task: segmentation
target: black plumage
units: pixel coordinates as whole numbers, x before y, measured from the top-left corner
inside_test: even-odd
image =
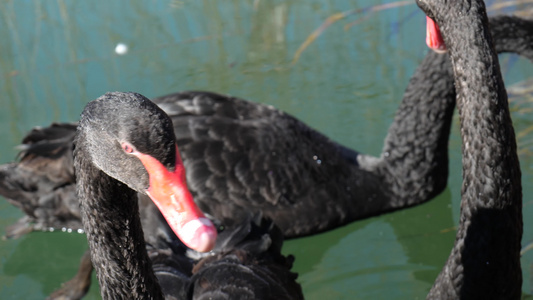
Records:
[[[129,93],[109,93],[89,103],[83,113],[77,130],[74,160],[77,187],[83,224],[89,243],[92,264],[96,270],[103,299],[181,299],[185,298],[204,299],[215,296],[219,299],[303,299],[300,286],[295,282],[296,275],[290,272],[293,260],[280,255],[283,235],[268,221],[250,218],[242,220],[239,224],[224,231],[213,254],[200,260],[192,270],[193,261],[185,255],[186,247],[171,233],[167,224],[157,212],[150,215],[159,217],[148,224],[158,234],[144,239],[137,196],[154,195],[158,178],[134,155],[122,146],[125,142],[137,151],[155,158],[170,170],[176,169],[181,162],[176,159],[175,137],[170,120],[157,106],[139,94]],[[182,201],[179,194],[174,194],[178,202]],[[147,210],[155,207],[146,205]]]
[[[427,15],[437,23],[440,28],[451,59],[458,96],[457,101],[461,126],[463,174],[461,213],[455,243],[450,255],[429,294],[427,299],[521,299],[522,274],[520,264],[520,247],[523,229],[522,218],[522,200],[521,175],[517,152],[516,141],[509,110],[507,96],[500,69],[489,28],[484,2],[480,0],[453,1],[437,0],[418,0],[417,3]]]

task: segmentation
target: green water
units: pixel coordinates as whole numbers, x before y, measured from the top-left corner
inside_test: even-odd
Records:
[[[292,114],[341,143],[363,152],[377,155],[409,78],[426,53],[424,15],[413,5],[394,8],[371,15],[354,15],[328,28],[302,55],[296,64],[290,65],[293,56],[306,37],[329,16],[342,11],[374,5],[373,1],[280,1],[178,1],[51,1],[0,1],[0,164],[14,160],[17,146],[26,131],[37,125],[45,126],[54,121],[75,121],[86,103],[108,91],[135,91],[151,97],[182,90],[199,89],[221,92],[272,105]],[[295,268],[307,299],[423,299],[446,259],[453,244],[459,213],[461,174],[458,123],[455,119],[450,140],[450,175],[448,188],[437,198],[421,206],[354,223],[325,234],[285,242],[284,252],[296,255]],[[34,233],[17,240],[0,241],[0,299],[42,299],[75,273],[79,258],[87,247],[84,235],[56,233]],[[524,189],[524,243],[533,240],[533,185],[532,134],[519,135]],[[507,84],[512,84],[533,75],[533,65],[506,55],[501,61]],[[517,133],[526,131],[533,123],[528,103],[516,101],[511,104]],[[0,201],[0,233],[23,214],[5,201]],[[532,293],[533,250],[523,257],[524,293]],[[129,51],[124,55],[115,54],[115,45],[125,43]],[[87,299],[100,299],[97,287],[94,283]],[[343,26],[357,20],[361,22],[345,30]]]

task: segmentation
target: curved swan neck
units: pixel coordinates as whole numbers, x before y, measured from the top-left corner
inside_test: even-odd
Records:
[[[498,53],[507,52],[512,52],[525,57],[531,60],[533,57],[533,20],[524,19],[513,16],[507,16],[503,15],[501,16],[492,16],[489,21],[492,36],[495,43],[494,45]]]
[[[446,56],[433,53],[429,53],[422,62],[410,80],[401,103],[389,128],[382,152],[380,163],[387,177],[395,180],[389,183],[391,189],[396,196],[393,205],[398,207],[420,203],[435,196],[445,188],[448,175],[448,142],[452,118],[455,106],[455,93],[453,77],[449,60]],[[406,185],[414,187],[406,189]]]
[[[442,191],[446,186],[448,174],[448,141],[456,97],[453,72],[448,55],[438,54],[430,50],[410,80],[402,101],[389,128],[380,159],[368,159],[368,165],[363,160],[362,168],[367,168],[373,164],[377,164],[388,178],[393,178],[393,182],[387,182],[394,196],[391,207],[401,207],[417,204],[432,198]],[[510,52],[515,53],[533,61],[533,21],[511,16],[492,16],[489,21],[492,35],[497,53]],[[404,188],[407,186],[414,187],[409,189]]]
[[[448,25],[449,29],[447,42],[454,72],[456,89],[458,94],[457,102],[461,125],[461,134],[463,142],[463,170],[464,174],[463,191],[463,200],[475,199],[496,187],[504,187],[509,179],[516,179],[513,174],[518,162],[515,137],[508,106],[507,94],[504,86],[496,53],[492,45],[492,40],[488,28],[486,14],[482,13],[481,22],[467,18],[462,18]],[[487,206],[494,207],[507,201],[514,202],[506,197],[497,197],[491,200],[484,200]],[[482,180],[484,176],[499,178],[506,178],[501,183],[497,180],[488,182],[483,186],[479,184],[473,184]],[[479,193],[471,194],[466,193],[473,187],[480,189]],[[520,180],[513,185],[520,190]],[[486,166],[491,169],[482,170]]]
[[[313,207],[315,222],[308,222],[307,218],[293,217],[299,214],[310,213],[307,209],[300,209],[291,204],[293,210],[285,212],[272,210],[270,217],[274,218],[287,236],[293,237],[326,230],[352,221],[425,202],[442,192],[446,186],[448,175],[448,140],[456,98],[453,72],[448,55],[440,55],[430,51],[410,81],[394,120],[391,125],[380,158],[363,154],[333,143],[325,137],[309,129],[315,143],[314,147],[301,147],[314,152],[299,152],[301,157],[327,157],[323,166],[329,164],[337,166],[334,173],[326,174],[330,181],[307,188],[313,192],[308,193],[304,201],[314,204],[300,207]],[[491,22],[499,52],[509,51],[525,55],[530,61],[533,57],[528,49],[533,49],[533,43],[528,41],[533,39],[533,22],[513,17],[497,17]],[[495,27],[508,21],[513,25],[502,28]],[[323,171],[332,169],[315,170],[323,177]],[[303,200],[297,199],[295,204]],[[513,30],[520,32],[515,34]]]
[[[496,299],[519,299],[521,291],[522,275],[520,269],[520,245],[522,233],[521,195],[521,182],[518,158],[516,152],[516,142],[509,111],[507,97],[488,27],[488,22],[483,3],[479,1],[472,1],[469,11],[457,14],[454,18],[443,19],[439,25],[443,32],[452,62],[458,96],[457,101],[461,125],[463,164],[463,177],[461,215],[455,244],[451,255],[427,298]]]
[[[91,259],[96,270],[103,299],[163,299],[162,292],[152,269],[151,263],[147,255],[135,192],[120,182],[110,177],[98,169],[90,162],[86,160],[87,155],[82,152],[83,144],[78,142],[74,153],[77,182],[77,191],[80,201],[81,215],[91,251]]]

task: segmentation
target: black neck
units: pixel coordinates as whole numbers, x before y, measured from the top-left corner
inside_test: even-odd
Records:
[[[400,207],[412,205],[431,199],[443,190],[447,184],[448,170],[448,142],[452,118],[455,106],[455,93],[453,77],[450,63],[446,56],[433,53],[429,53],[422,62],[410,80],[387,136],[385,140],[380,162],[381,171],[387,180],[387,184],[394,196],[391,200],[391,207]]]
[[[75,165],[77,180],[77,188],[80,201],[82,219],[89,243],[92,261],[97,273],[103,299],[163,299],[161,290],[153,271],[147,253],[140,220],[136,193],[125,185],[110,177],[95,167],[86,159],[87,155],[77,149],[82,148],[78,143],[76,151],[81,155],[75,155]]]
[[[318,153],[322,157],[328,157],[327,162],[337,165],[334,174],[328,175],[332,181],[316,186],[316,191],[309,194],[310,202],[317,203],[315,213],[320,219],[313,223],[288,216],[281,221],[279,210],[275,212],[278,224],[287,236],[298,236],[313,232],[326,230],[351,221],[422,203],[431,199],[441,192],[446,186],[448,175],[448,143],[450,130],[456,99],[454,76],[449,56],[435,53],[431,50],[416,71],[410,81],[385,141],[382,155],[378,158],[358,153],[350,149],[340,146],[336,148],[329,147],[322,149],[314,146],[308,155],[312,156]],[[491,17],[490,24],[498,52],[515,52],[533,61],[533,22],[515,17],[499,16]],[[319,134],[312,138],[321,145],[332,145],[328,139]],[[327,186],[328,198],[333,200],[324,203],[323,186]],[[337,150],[341,159],[333,157]],[[309,213],[306,209],[300,213]],[[336,219],[330,216],[337,214]],[[345,163],[351,160],[352,164]]]
[[[455,105],[456,96],[453,72],[448,55],[438,54],[430,50],[410,80],[402,101],[388,132],[382,153],[380,163],[386,178],[393,178],[392,182],[386,182],[394,194],[392,206],[400,207],[417,204],[432,198],[442,191],[446,186],[448,174],[448,143],[451,123]],[[497,53],[513,52],[533,61],[533,21],[511,16],[495,16],[490,18],[490,26]],[[406,189],[406,185],[413,188]]]
[[[500,71],[496,53],[492,46],[492,40],[488,30],[488,21],[481,1],[473,1],[470,10],[458,17],[440,22],[439,26],[446,29],[445,40],[449,50],[455,76],[463,146],[463,177],[461,215],[455,244],[447,263],[427,298],[445,298],[449,296],[463,299],[519,299],[521,292],[520,247],[522,232],[521,197],[521,182],[519,164],[516,152],[516,142],[509,111],[507,97]]]
[[[498,53],[507,52],[513,52],[532,60],[533,58],[533,21],[512,16],[505,16],[494,16],[490,18],[489,23],[490,26],[495,48]]]

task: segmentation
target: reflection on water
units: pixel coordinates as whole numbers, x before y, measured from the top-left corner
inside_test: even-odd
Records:
[[[303,54],[295,65],[290,64],[294,53],[305,39],[329,16],[337,12],[374,5],[374,1],[323,0],[319,1],[221,1],[212,3],[192,1],[0,1],[0,81],[0,163],[12,161],[16,153],[14,147],[32,126],[48,124],[53,121],[75,121],[86,103],[107,91],[136,91],[151,97],[181,90],[199,89],[231,94],[251,100],[270,104],[294,115],[336,140],[362,152],[376,154],[380,152],[387,130],[410,76],[425,53],[423,16],[413,4],[380,12],[345,30],[341,27],[361,17],[357,15],[329,27]],[[454,227],[458,221],[461,183],[460,142],[455,121],[450,142],[450,176],[448,190],[427,204],[410,209],[354,223],[331,232],[286,242],[284,252],[296,255],[295,267],[307,299],[382,299],[386,298],[403,299],[424,298],[450,251],[455,235]],[[74,274],[78,261],[86,246],[84,236],[64,233],[35,233],[16,241],[0,241],[0,299],[41,299]],[[532,186],[533,167],[528,134],[519,135],[524,183],[524,242],[533,240],[532,221],[528,217],[533,215]],[[533,67],[523,60],[507,56],[500,60],[508,85],[533,75]],[[513,101],[513,116],[517,132],[526,132],[532,122],[529,102]],[[21,213],[6,202],[0,200],[0,232],[19,218]],[[524,292],[531,292],[530,273],[533,260],[533,251],[523,256]],[[122,56],[114,52],[118,43],[127,44],[128,52]],[[99,299],[98,291],[94,283],[88,299]]]
[[[427,293],[449,254],[449,245],[455,240],[454,222],[451,217],[450,194],[447,189],[438,197],[426,205],[354,223],[329,233],[321,235],[319,239],[315,237],[304,238],[286,243],[284,252],[293,254],[297,257],[295,266],[301,274],[300,279],[307,296],[313,299],[323,299],[329,295],[335,295],[335,298],[342,298],[341,295],[356,295],[362,299],[381,298],[385,289],[399,299],[413,299]],[[436,210],[440,214],[432,214]]]

